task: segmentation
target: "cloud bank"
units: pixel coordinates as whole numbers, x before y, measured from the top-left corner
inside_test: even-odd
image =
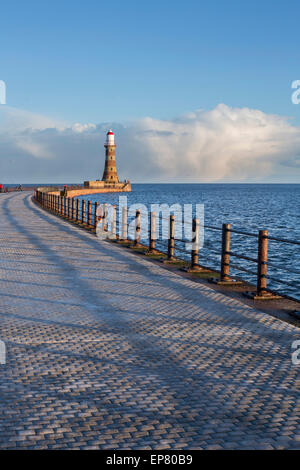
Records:
[[[120,177],[140,182],[223,182],[274,181],[278,182],[299,181],[300,171],[300,128],[292,125],[286,117],[267,114],[255,109],[234,108],[221,104],[209,111],[198,110],[171,120],[162,120],[146,118],[124,125],[117,123],[89,123],[69,125],[63,122],[56,122],[46,117],[5,106],[0,106],[0,182],[80,182],[86,179],[101,178],[104,164],[104,140],[107,129],[112,127],[116,133],[117,149],[117,161]]]

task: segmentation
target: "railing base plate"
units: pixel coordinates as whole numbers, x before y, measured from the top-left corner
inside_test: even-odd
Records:
[[[183,271],[189,273],[209,273],[212,271],[210,270],[205,268],[199,267],[195,266],[197,267],[184,267],[180,269]]]
[[[210,282],[217,285],[224,286],[239,286],[243,284],[243,282],[232,279],[221,281],[217,278],[212,278],[208,281]]]
[[[268,300],[277,300],[282,299],[282,296],[274,294],[270,292],[267,292],[261,295],[257,295],[257,293],[255,292],[250,292],[248,291],[243,293],[244,296],[253,300],[259,300],[263,301]]]

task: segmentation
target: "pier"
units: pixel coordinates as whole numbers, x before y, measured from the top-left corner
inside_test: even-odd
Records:
[[[215,290],[209,286],[178,275],[162,266],[108,241],[97,239],[92,230],[88,231],[48,211],[33,201],[33,192],[0,194],[1,238],[0,285],[0,340],[5,343],[7,353],[6,364],[0,364],[0,449],[300,449],[299,365],[292,364],[292,343],[300,339],[299,328]]]

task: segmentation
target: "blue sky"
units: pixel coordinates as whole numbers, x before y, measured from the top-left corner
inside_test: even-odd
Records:
[[[291,82],[300,78],[299,41],[300,1],[265,0],[257,1],[226,0],[208,1],[153,0],[149,2],[132,0],[107,2],[100,0],[12,1],[1,4],[0,55],[0,80],[5,80],[7,87],[7,106],[45,117],[54,122],[71,126],[75,123],[126,123],[149,118],[173,123],[183,115],[202,109],[207,112],[222,103],[231,108],[248,108],[261,111],[267,115],[275,114],[288,117],[292,126],[300,126],[300,106],[291,103]],[[276,171],[271,174],[270,181],[276,181]],[[294,169],[288,178],[293,179]],[[30,146],[26,140],[27,153]],[[50,155],[47,149],[43,155]],[[39,147],[35,145],[35,154]]]
[[[209,109],[222,102],[231,106],[256,108],[269,113],[285,114],[300,122],[300,108],[291,103],[291,82],[300,77],[299,56],[299,23],[300,5],[298,1],[263,0],[259,1],[159,1],[143,2],[134,0],[109,2],[100,0],[75,1],[12,1],[1,4],[1,28],[0,33],[1,53],[0,76],[7,84],[7,100],[10,105],[72,121],[117,121],[147,116],[169,118],[199,108]]]

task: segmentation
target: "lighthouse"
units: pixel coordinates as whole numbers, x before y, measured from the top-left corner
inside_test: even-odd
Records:
[[[106,150],[105,153],[106,156],[105,161],[105,166],[103,174],[102,180],[94,180],[84,181],[84,190],[87,191],[85,194],[113,192],[131,192],[131,185],[129,180],[121,181],[119,180],[116,167],[115,152],[116,145],[115,144],[115,136],[111,129],[106,133],[106,138],[104,146]]]
[[[102,181],[109,183],[119,183],[119,180],[116,167],[115,152],[116,145],[115,144],[115,136],[111,129],[106,134],[106,140],[104,146],[106,150],[106,154],[105,165]]]

